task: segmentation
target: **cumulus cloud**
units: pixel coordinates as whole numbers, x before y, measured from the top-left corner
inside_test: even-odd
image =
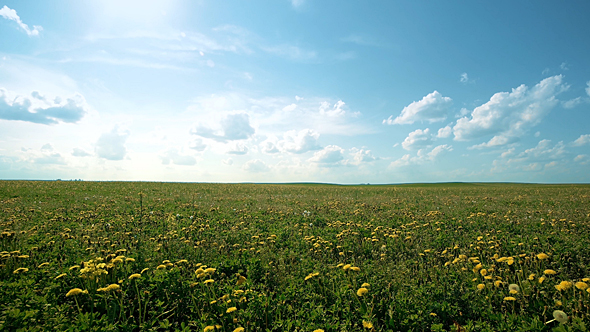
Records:
[[[79,157],[84,157],[91,156],[91,154],[84,150],[79,148],[74,148],[72,152],[72,156]]]
[[[452,146],[446,144],[444,145],[439,145],[435,147],[431,150],[423,149],[418,150],[416,156],[412,157],[409,153],[405,155],[399,159],[392,162],[389,167],[394,168],[411,165],[418,165],[434,161],[438,158],[438,156],[448,152],[453,151]]]
[[[50,100],[42,96],[34,90],[31,97],[9,93],[6,89],[0,88],[0,119],[16,121],[23,121],[48,125],[55,124],[59,122],[72,123],[78,122],[86,113],[86,102],[83,96],[78,94],[64,100],[60,97]]]
[[[425,96],[419,101],[415,101],[413,102],[402,110],[401,114],[394,119],[393,115],[382,122],[385,124],[411,124],[417,121],[427,121],[431,123],[444,120],[447,116],[447,111],[452,103],[452,99],[449,97],[444,97],[437,90]]]
[[[540,161],[548,161],[563,158],[566,153],[565,147],[562,141],[557,143],[558,144],[553,145],[550,140],[545,139],[540,141],[534,148],[527,149],[523,152],[519,154],[518,158],[523,158],[527,160]]]
[[[585,134],[583,135],[582,135],[577,139],[571,143],[569,144],[577,147],[586,145],[590,143],[590,134]]]
[[[301,154],[310,151],[317,150],[321,148],[318,144],[317,141],[319,137],[319,133],[309,129],[303,129],[305,130],[297,131],[294,130],[285,132],[282,139],[277,144],[278,149],[288,152],[296,154]]]
[[[262,161],[258,159],[253,159],[255,160],[250,160],[244,164],[242,168],[247,171],[250,172],[256,173],[265,172],[269,170],[269,167]]]
[[[323,149],[314,153],[313,157],[307,160],[325,166],[334,166],[343,164],[344,160],[344,149],[338,146],[334,145],[328,145]]]
[[[406,150],[413,150],[431,146],[433,142],[432,137],[430,133],[429,128],[424,130],[418,129],[410,133],[402,143],[402,147]]]
[[[274,154],[280,152],[277,146],[277,138],[273,136],[263,141],[260,145],[262,153],[263,152],[269,154]]]
[[[240,142],[235,142],[229,146],[229,150],[225,153],[230,154],[239,155],[243,155],[247,154],[249,150],[247,146],[244,143]]]
[[[162,161],[162,164],[167,165],[171,163],[177,165],[191,166],[196,164],[196,159],[192,156],[180,154],[178,150],[174,148],[169,149],[159,156]]]
[[[321,102],[320,104],[319,111],[320,109],[320,114],[329,116],[334,117],[342,116],[346,113],[344,109],[345,103],[341,100],[337,101],[332,107],[328,102]]]
[[[377,160],[377,158],[372,154],[370,150],[353,148],[354,149],[351,149],[353,160],[351,163],[355,165],[359,165],[363,163],[368,163]]]
[[[452,127],[449,125],[439,129],[437,135],[438,138],[447,138],[451,136],[452,132]]]
[[[38,36],[40,32],[44,29],[40,26],[34,25],[32,31],[27,24],[25,24],[17,14],[16,10],[10,8],[5,5],[0,10],[0,15],[5,19],[13,21],[17,23],[20,28],[26,32],[28,36]]]
[[[491,140],[475,147],[490,147],[508,144],[513,142],[523,135],[532,127],[536,126],[558,103],[556,95],[568,89],[567,85],[562,83],[563,76],[557,75],[543,80],[530,89],[523,84],[510,92],[501,92],[494,94],[488,102],[475,108],[471,113],[470,117],[466,116],[459,119],[453,129],[456,140],[465,141],[489,135],[495,135]]]
[[[65,159],[61,155],[61,154],[56,151],[51,144],[47,143],[47,144],[43,145],[40,150],[40,154],[36,153],[38,155],[32,159],[35,164],[49,165],[47,164],[66,165]]]
[[[220,121],[221,133],[203,125],[200,125],[191,130],[191,134],[207,138],[213,139],[220,142],[225,142],[233,140],[240,140],[247,139],[255,133],[255,129],[250,125],[249,115],[245,113],[239,113],[235,114],[230,114]]]
[[[95,151],[98,157],[103,158],[109,160],[123,160],[127,152],[125,145],[127,139],[129,135],[129,131],[121,131],[118,127],[114,127],[112,131],[102,134],[97,141],[95,147]]]

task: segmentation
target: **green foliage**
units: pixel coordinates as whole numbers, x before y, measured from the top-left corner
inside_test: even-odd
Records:
[[[379,186],[123,183],[1,181],[0,194],[0,330],[37,331],[53,330],[74,331],[188,331],[192,330],[233,331],[242,326],[246,331],[514,331],[586,331],[590,316],[589,270],[590,262],[590,185],[454,184]],[[553,318],[556,309],[569,316],[565,322]],[[518,286],[516,293],[510,293],[509,284]]]

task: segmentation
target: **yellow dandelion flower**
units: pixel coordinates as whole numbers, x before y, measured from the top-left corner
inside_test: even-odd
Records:
[[[357,294],[359,296],[363,296],[368,293],[368,289],[363,287],[358,289]]]
[[[142,274],[149,270],[149,268],[145,268],[139,273]]]
[[[549,258],[549,256],[548,255],[544,253],[539,253],[541,254],[536,255],[539,260],[543,260]]]
[[[106,287],[106,291],[115,291],[120,289],[120,286],[117,284],[112,284]]]
[[[350,270],[357,272],[361,271],[360,270],[360,268],[358,267],[350,267]]]
[[[351,264],[347,264],[342,267],[343,270],[347,270],[351,268]]]
[[[63,273],[54,278],[54,280],[56,280],[63,277],[67,275],[66,273]]]
[[[536,275],[537,274],[530,274],[528,278],[528,280],[533,281],[531,280],[535,280],[534,279]]]
[[[340,267],[344,266],[344,263],[339,263],[340,264],[336,265],[336,268],[340,268]]]
[[[243,327],[239,327],[233,330],[235,331],[232,332],[243,332],[244,330],[244,328]]]
[[[73,288],[75,289],[71,289],[66,295],[66,297],[78,295],[84,293],[84,291],[82,289],[78,288]]]
[[[368,283],[364,283],[360,286],[365,288],[370,287],[370,284]]]
[[[322,329],[317,329],[312,332],[326,332]]]
[[[73,265],[75,266],[71,266],[69,269],[70,271],[76,269],[80,268],[80,266],[78,265]]]
[[[566,290],[572,287],[573,284],[571,282],[567,281],[562,281],[561,283],[555,286],[556,289],[560,291]]]
[[[510,297],[506,297],[505,296],[504,301],[515,301],[516,299],[516,298],[509,296]]]
[[[213,279],[209,279],[203,282],[206,284],[209,284],[214,282],[214,280]]]
[[[544,272],[545,275],[555,275],[556,273],[556,271],[550,269],[546,269]]]
[[[212,331],[216,328],[213,326],[207,326],[204,328],[204,332]]]
[[[50,263],[46,262],[41,264],[37,267],[40,268],[50,265],[48,264]]]
[[[210,275],[214,273],[217,270],[214,268],[208,268],[204,270],[205,273]]]
[[[141,274],[135,273],[137,274],[134,274],[130,275],[128,279],[131,280],[139,278],[141,278]]]
[[[488,271],[486,270],[488,269],[482,269],[481,271],[480,269],[480,273],[482,276],[486,276]]]
[[[511,257],[507,260],[507,264],[509,265],[513,265],[514,261],[515,260]]]
[[[556,300],[555,303],[556,306],[562,306],[562,302],[560,300]]]
[[[374,328],[373,327],[373,324],[371,322],[363,320],[363,327],[370,329]]]
[[[478,290],[483,290],[485,287],[485,285],[483,284],[478,284],[477,287]]]
[[[226,312],[226,313],[230,313],[235,311],[238,309],[235,307],[231,307],[227,309]]]
[[[587,283],[583,282],[576,282],[575,285],[575,287],[581,290],[584,290],[588,288],[589,287]]]
[[[539,284],[543,283],[543,282],[546,278],[543,276],[538,279]]]
[[[124,261],[129,262],[135,262],[135,259],[133,258],[128,257],[124,259],[126,260]]]
[[[246,279],[244,276],[239,276],[238,280],[237,281],[237,285],[241,285],[241,284],[245,283]]]
[[[160,264],[162,265],[158,265],[156,269],[158,270],[165,269],[166,269],[166,265]]]
[[[27,268],[21,268],[23,267],[19,268],[13,271],[13,274],[17,274],[21,273],[28,272],[29,269]]]

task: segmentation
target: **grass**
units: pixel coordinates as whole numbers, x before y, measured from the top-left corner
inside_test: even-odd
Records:
[[[442,184],[343,186],[312,184],[223,184],[0,181],[0,330],[43,331],[47,330],[204,331],[374,331],[584,331],[590,320],[590,271],[590,185],[485,184]],[[554,320],[554,313],[568,315],[567,320]]]

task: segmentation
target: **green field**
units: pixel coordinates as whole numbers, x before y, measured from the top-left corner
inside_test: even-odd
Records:
[[[584,331],[590,322],[590,185],[452,184],[385,186],[288,185],[95,182],[60,182],[0,181],[0,330],[45,331],[124,330],[283,331]]]

